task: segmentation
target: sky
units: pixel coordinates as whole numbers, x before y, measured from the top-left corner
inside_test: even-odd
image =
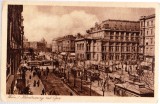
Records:
[[[39,41],[43,38],[49,43],[51,43],[53,39],[61,36],[70,35],[75,35],[78,33],[85,34],[87,29],[88,29],[94,26],[96,22],[100,23],[105,20],[110,19],[129,20],[139,21],[140,16],[145,16],[150,15],[155,13],[154,9],[150,8],[123,8],[103,7],[81,7],[53,6],[42,6],[28,5],[24,5],[23,12],[22,16],[23,14],[24,22],[23,20],[24,28],[24,34],[26,38],[30,41]]]

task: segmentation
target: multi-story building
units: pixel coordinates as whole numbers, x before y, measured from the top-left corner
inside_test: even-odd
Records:
[[[138,54],[139,36],[139,31],[140,27],[139,25],[139,21],[135,21],[117,20],[108,20],[104,21],[100,24],[95,23],[95,27],[91,28],[86,32],[89,33],[85,35],[85,38],[77,38],[75,44],[76,48],[75,52],[77,57],[86,59],[87,60],[95,61],[95,62],[111,60],[117,61],[128,60],[134,60],[138,59]]]
[[[146,66],[147,64],[151,64],[148,66],[153,66],[151,67],[152,71],[154,70],[154,66],[155,54],[155,14],[151,14],[153,15],[146,16],[142,16],[140,19],[140,32],[141,42],[139,46],[140,50],[139,48],[140,52],[139,52],[141,57],[144,62],[146,62]]]
[[[46,44],[46,50],[47,52],[51,52],[52,50],[52,45],[50,44]]]
[[[23,37],[24,33],[23,28],[24,30],[23,22],[23,18],[22,14],[23,10],[23,6],[21,5],[8,5],[8,14],[7,31],[7,67],[6,74],[7,78],[6,83],[6,92],[7,94],[11,94],[13,93],[13,89],[15,81],[14,82],[15,78],[15,77],[19,68],[21,59],[23,54]]]
[[[74,53],[75,51],[75,37],[72,35],[68,35],[66,36],[57,38],[57,39],[52,40],[52,52],[59,52],[59,53],[63,52]]]
[[[30,42],[28,41],[26,41],[22,44],[24,44],[24,49],[26,49],[30,48]]]
[[[144,60],[152,62],[153,59],[155,55],[154,51],[155,49],[154,50],[155,44],[155,14],[147,16],[142,16],[140,19],[140,28],[141,32],[140,30],[141,37],[141,41],[142,43],[140,45],[141,50],[140,53],[141,53]]]
[[[30,46],[30,43],[27,38],[24,37],[23,42],[23,46],[25,52]]]
[[[54,39],[52,41],[52,52],[54,53],[58,52],[58,46],[57,41],[58,40]]]
[[[38,52],[43,51],[43,53],[46,49],[46,44],[42,42],[32,41],[34,42],[30,42],[30,48],[32,48],[36,51]]]
[[[66,35],[68,36],[64,36],[62,44],[63,48],[62,51],[65,52],[69,52],[70,53],[75,52],[75,37],[72,35]]]

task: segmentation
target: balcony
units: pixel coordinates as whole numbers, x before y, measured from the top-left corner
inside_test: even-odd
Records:
[[[134,43],[138,43],[140,41],[136,40],[128,40],[130,39],[125,40],[117,39],[119,40],[114,39],[110,39],[112,40],[109,40],[109,42],[122,42],[126,43],[124,42]]]

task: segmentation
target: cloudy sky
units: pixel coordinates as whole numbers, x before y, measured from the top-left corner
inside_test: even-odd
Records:
[[[139,20],[140,16],[149,15],[154,13],[154,9],[148,8],[149,9],[139,8],[134,9],[132,8],[112,8],[92,7],[74,7],[54,6],[30,6],[24,5],[23,15],[24,17],[24,33],[25,37],[29,39],[29,41],[40,41],[43,37],[48,41],[46,42],[51,43],[52,39],[56,38],[57,37],[66,35],[71,34],[76,35],[74,34],[79,33],[84,34],[87,29],[94,26],[95,22],[101,23],[100,22],[108,19],[112,19],[131,20]]]

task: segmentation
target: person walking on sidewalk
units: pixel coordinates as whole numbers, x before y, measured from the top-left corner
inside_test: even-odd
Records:
[[[33,87],[36,87],[36,80],[34,80]]]
[[[31,75],[30,74],[29,79],[31,79]]]
[[[48,77],[49,70],[48,66],[46,69],[46,73]]]
[[[42,94],[42,95],[46,95],[45,89],[43,87]]]
[[[39,87],[40,83],[39,79],[37,82],[37,86]]]

